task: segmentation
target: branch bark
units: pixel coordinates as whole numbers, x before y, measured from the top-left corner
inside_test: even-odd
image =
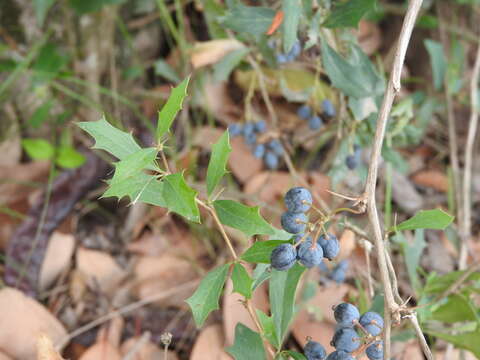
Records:
[[[422,0],[410,0],[399,37],[389,80],[377,121],[375,137],[371,155],[367,181],[364,193],[361,198],[362,202],[366,205],[370,224],[372,228],[377,255],[378,263],[384,292],[385,304],[385,309],[384,320],[385,324],[384,339],[384,359],[387,360],[391,358],[391,345],[390,341],[391,323],[391,315],[398,310],[399,306],[395,300],[390,279],[387,263],[384,240],[376,206],[376,200],[375,195],[379,161],[389,115],[396,94],[400,91],[401,85],[401,74],[408,46],[418,13],[421,7]]]

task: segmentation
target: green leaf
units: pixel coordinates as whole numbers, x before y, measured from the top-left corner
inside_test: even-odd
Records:
[[[334,49],[329,46],[325,40],[322,40],[321,49],[322,47],[322,61],[325,69],[331,81],[333,86],[339,89],[347,95],[357,98],[362,98],[375,96],[383,94],[384,88],[384,80],[379,76],[369,58],[363,53],[361,49],[356,46],[351,46],[351,53],[348,61],[337,53]]]
[[[177,114],[182,107],[183,101],[187,94],[187,88],[189,81],[190,77],[186,77],[176,88],[175,86],[172,91],[165,105],[164,105],[159,113],[158,120],[157,129],[156,133],[157,141],[160,141],[163,135],[165,135],[169,130]]]
[[[192,296],[186,300],[191,309],[197,327],[201,327],[211,311],[215,310],[219,308],[219,300],[228,274],[229,264],[225,264],[209,272],[202,280],[199,286]]]
[[[50,159],[54,156],[55,148],[47,141],[43,139],[22,139],[21,143],[23,148],[29,156],[33,159],[37,160]]]
[[[154,66],[155,74],[161,76],[170,81],[174,83],[179,83],[181,80],[176,71],[165,61],[160,59],[155,62]]]
[[[167,207],[164,199],[163,198],[163,193],[164,183],[157,180],[155,176],[140,172],[131,177],[124,180],[113,183],[110,183],[109,187],[102,197],[117,197],[121,199],[126,196],[130,199],[132,203],[138,202],[142,202],[163,207]]]
[[[275,14],[275,11],[269,8],[257,6],[246,6],[238,2],[232,7],[222,19],[223,25],[231,29],[240,33],[246,33],[258,36],[266,33],[271,24],[272,21]]]
[[[34,0],[33,3],[38,24],[41,26],[39,27],[43,26],[43,23],[45,19],[46,15],[48,11],[51,7],[54,4],[55,0]]]
[[[270,264],[266,264],[260,263],[255,268],[253,272],[253,278],[252,291],[256,291],[254,290],[265,281],[269,279],[271,275],[271,271]]]
[[[350,0],[346,2],[342,2],[334,8],[323,24],[326,28],[351,27],[357,28],[359,22],[364,15],[368,12],[375,9],[376,4],[376,0]]]
[[[288,243],[290,241],[278,240],[269,240],[267,241],[258,241],[253,244],[249,249],[247,249],[241,257],[242,260],[252,263],[270,263],[270,259],[271,253],[275,247],[279,245],[284,243]]]
[[[432,71],[434,83],[434,88],[438,91],[442,89],[447,68],[447,63],[444,52],[443,45],[440,43],[430,39],[425,39],[424,43],[430,57],[430,62],[432,67]]]
[[[46,43],[40,50],[36,60],[32,67],[34,71],[34,77],[35,81],[42,82],[47,81],[53,79],[68,62],[69,60],[68,56],[64,55],[59,51],[58,46],[52,43]]]
[[[165,199],[168,209],[180,215],[193,222],[200,222],[199,210],[195,200],[197,192],[187,185],[181,173],[174,174],[164,177],[163,198]]]
[[[218,82],[226,81],[232,71],[250,51],[250,49],[245,47],[233,51],[224,56],[220,61],[213,65],[213,81]]]
[[[250,299],[252,294],[252,286],[253,280],[241,263],[236,263],[233,268],[231,278],[233,283],[233,287],[234,287],[233,291],[238,293],[244,296],[248,299]]]
[[[480,358],[480,326],[477,326],[476,330],[469,332],[464,332],[453,334],[448,334],[440,332],[428,330],[425,330],[428,334],[447,341],[453,344],[457,347],[465,349],[470,351],[475,354],[476,358]]]
[[[233,356],[235,360],[262,360],[266,359],[265,352],[263,347],[263,343],[260,335],[246,326],[241,323],[237,323],[235,330],[235,338],[234,343],[231,347],[227,348],[227,352]]]
[[[53,106],[53,101],[49,100],[44,103],[40,106],[39,106],[28,120],[28,124],[33,128],[35,128],[35,129],[39,127],[46,121],[50,118],[50,110]]]
[[[296,264],[287,271],[282,271],[272,270],[272,275],[270,281],[269,294],[271,307],[271,311],[275,326],[275,332],[277,335],[278,343],[281,344],[287,332],[293,316],[295,296],[296,290],[300,277],[305,270],[306,269],[298,264]]]
[[[95,140],[95,144],[92,148],[104,150],[121,160],[134,153],[140,150],[141,148],[133,138],[131,134],[118,129],[107,122],[104,116],[100,120],[91,122],[82,122],[76,123],[79,127],[90,134]]]
[[[282,345],[277,343],[277,338],[275,332],[275,328],[273,320],[273,318],[267,315],[262,311],[258,309],[256,309],[257,316],[264,332],[265,337],[268,341],[271,344],[278,348]]]
[[[294,44],[297,40],[297,35],[300,19],[303,9],[303,5],[301,0],[282,0],[282,10],[284,14],[284,18],[282,26],[283,32],[283,44],[284,52],[287,53],[289,52]]]
[[[443,230],[453,221],[454,217],[440,209],[434,209],[430,210],[424,210],[420,211],[411,218],[393,227],[389,230],[400,231],[406,230],[425,229],[434,229]]]
[[[218,141],[213,145],[210,160],[208,165],[206,182],[207,184],[207,192],[209,196],[210,196],[226,172],[226,166],[228,159],[230,153],[232,149],[229,142],[229,135],[228,131],[225,131]]]
[[[288,350],[284,352],[287,354],[295,360],[307,360],[305,356],[303,354],[290,350]]]
[[[447,274],[440,276],[436,274],[432,274],[428,279],[423,290],[427,294],[431,294],[442,293],[454,283],[461,277],[462,277],[467,270],[459,271],[451,272]],[[480,272],[474,272],[465,279],[465,283],[470,282],[480,282]]]
[[[91,12],[95,12],[100,10],[103,6],[122,3],[127,0],[70,0],[69,2],[71,7],[80,15]]]
[[[421,286],[417,271],[423,251],[426,246],[426,243],[424,239],[424,232],[422,229],[418,229],[415,233],[414,241],[411,244],[401,233],[397,233],[395,237],[398,241],[401,246],[411,284],[415,291],[419,290]]]
[[[80,153],[70,146],[60,146],[57,151],[57,154],[55,160],[56,164],[64,168],[71,169],[77,168],[84,164],[86,159],[84,155]]]
[[[256,234],[263,234],[267,235],[275,233],[273,229],[263,218],[259,213],[259,207],[249,207],[235,201],[229,200],[215,200],[213,203],[215,209],[222,224],[232,227],[241,231],[250,237]]]
[[[475,306],[465,297],[461,295],[457,294],[451,294],[442,305],[432,312],[432,319],[440,321],[447,323],[452,323],[468,321],[473,321],[477,320],[477,316],[475,312]]]

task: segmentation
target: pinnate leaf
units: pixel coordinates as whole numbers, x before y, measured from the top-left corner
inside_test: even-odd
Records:
[[[198,328],[202,326],[210,312],[219,308],[219,301],[228,273],[229,264],[225,264],[209,272],[202,280],[199,286],[195,292],[190,298],[186,300],[192,311],[195,322]]]
[[[229,200],[215,200],[213,203],[215,209],[222,224],[235,228],[243,232],[248,236],[252,236],[256,234],[273,234],[274,230],[259,213],[259,207],[249,207],[235,201]]]
[[[247,249],[241,257],[242,260],[252,263],[270,263],[270,259],[271,253],[275,247],[281,244],[289,242],[290,241],[278,240],[270,240],[266,241],[258,241],[253,244],[249,249]]]
[[[303,9],[303,5],[301,0],[282,0],[282,10],[284,14],[283,29],[283,42],[284,52],[287,53],[289,52],[294,44],[297,40],[297,35],[300,19]]]
[[[168,209],[180,215],[193,222],[199,222],[200,220],[199,210],[196,201],[197,192],[186,184],[182,173],[177,173],[165,177],[163,181],[164,184],[163,189],[163,198],[164,198]]]
[[[350,0],[346,2],[342,2],[336,6],[327,18],[323,25],[324,26],[329,28],[348,27],[357,27],[359,22],[364,15],[368,12],[374,9],[377,0]]]
[[[391,228],[391,230],[400,231],[406,230],[425,229],[436,229],[441,230],[445,229],[448,225],[452,223],[454,217],[450,215],[444,211],[440,209],[434,209],[430,210],[423,210],[419,212],[409,219]]]
[[[237,323],[235,330],[235,337],[234,344],[226,350],[233,356],[235,360],[262,360],[266,359],[262,340],[260,335],[246,326],[241,323]]]
[[[253,281],[247,271],[242,264],[236,263],[233,268],[231,277],[233,284],[233,291],[239,293],[247,298],[251,298],[252,292],[252,283]]]
[[[208,195],[211,195],[215,188],[221,180],[226,172],[226,164],[228,160],[229,155],[232,149],[229,142],[229,136],[228,131],[225,131],[218,141],[213,145],[211,157],[208,165],[206,183],[207,181],[207,189]]]

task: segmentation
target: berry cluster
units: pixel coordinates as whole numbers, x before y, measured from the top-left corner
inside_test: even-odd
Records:
[[[296,41],[290,50],[287,54],[281,53],[277,54],[276,56],[276,60],[278,64],[283,64],[287,63],[292,62],[300,55],[301,51],[301,46],[300,42]]]
[[[308,125],[311,130],[317,130],[321,128],[324,124],[323,119],[319,115],[315,114],[312,108],[308,105],[304,104],[297,109],[297,114],[300,118],[308,121]],[[322,109],[323,111],[322,116],[327,117],[333,117],[337,114],[334,106],[330,100],[324,99],[322,102]]]
[[[263,159],[265,166],[269,169],[274,170],[278,168],[280,162],[279,157],[283,155],[284,150],[282,145],[278,139],[271,139],[266,142],[258,142],[258,136],[266,132],[267,128],[266,122],[263,120],[255,122],[248,122],[243,125],[238,123],[231,124],[228,128],[229,133],[231,137],[239,136],[243,136],[245,143],[251,147],[253,155],[257,158]]]
[[[315,242],[306,232],[308,223],[308,218],[306,214],[310,209],[313,201],[311,193],[306,189],[302,187],[294,187],[287,192],[284,199],[287,210],[281,217],[281,223],[284,230],[297,236],[294,237],[294,244],[286,243],[278,246],[271,252],[271,264],[274,269],[279,270],[287,270],[293,266],[296,261],[308,268],[320,265],[323,258],[331,260],[338,255],[340,248],[337,238],[332,234],[321,234]]]
[[[349,260],[345,259],[341,261],[332,269],[329,269],[323,260],[319,266],[320,270],[325,273],[326,279],[334,281],[338,284],[342,283],[345,281],[346,277],[346,273],[348,269],[349,265],[348,261]]]
[[[358,309],[354,305],[347,303],[342,303],[334,308],[334,316],[337,323],[337,329],[332,339],[331,344],[336,350],[327,356],[325,349],[320,343],[310,340],[307,343],[304,348],[304,354],[307,360],[354,360],[354,353],[361,348],[365,348],[365,352],[369,360],[379,360],[383,359],[383,342],[375,338],[381,334],[383,327],[383,319],[378,313],[372,312],[367,312],[360,316]],[[357,326],[365,335],[360,337],[355,329]]]
[[[353,148],[353,154],[349,154],[345,159],[346,165],[350,170],[354,170],[359,164],[361,160],[361,153],[362,149],[359,145],[355,144]]]

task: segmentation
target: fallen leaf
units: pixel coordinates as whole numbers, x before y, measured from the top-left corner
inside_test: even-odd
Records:
[[[160,256],[143,256],[139,258],[134,270],[135,277],[134,284],[134,291],[137,297],[141,299],[145,298],[157,293],[168,290],[178,285],[189,281],[195,279],[197,275],[191,263],[183,259],[177,257],[167,253]],[[192,290],[186,290],[161,301],[161,304],[174,306],[187,307],[187,304],[183,301],[191,295]]]
[[[347,229],[345,230],[344,230],[339,240],[341,245],[340,248],[340,253],[338,257],[339,260],[345,259],[349,258],[351,254],[355,248],[356,247],[355,234],[352,230]]]
[[[125,272],[115,261],[112,256],[104,252],[96,250],[89,249],[82,247],[78,247],[76,255],[76,260],[77,270],[87,278],[87,282],[92,283],[98,283],[99,287],[107,294],[111,294],[125,277]]]
[[[48,243],[46,254],[42,264],[39,281],[39,286],[41,290],[47,289],[68,266],[71,262],[71,258],[73,254],[75,245],[75,240],[73,234],[66,234],[56,231],[52,235]]]
[[[121,354],[118,348],[109,343],[108,340],[104,340],[96,343],[87,349],[82,355],[80,359],[81,360],[121,360],[122,358]]]
[[[281,172],[277,171],[273,172],[263,171],[249,178],[244,187],[244,194],[256,194],[261,201],[271,204],[284,196],[287,190],[292,187],[294,182],[292,176],[287,172]]]
[[[438,191],[446,193],[449,187],[449,182],[448,178],[446,174],[440,171],[436,170],[425,170],[418,172],[411,177],[412,181],[417,185],[432,188]]]
[[[232,38],[233,39],[220,39],[212,40],[204,42],[199,42],[195,43],[190,56],[190,60],[194,68],[196,69],[204,66],[213,64],[217,62],[229,53],[235,50],[243,48],[245,46],[237,40]]]
[[[116,348],[120,347],[120,342],[124,325],[124,319],[120,316],[115,316],[110,322],[101,328],[97,335],[97,342],[100,343],[107,340],[110,344]]]
[[[203,126],[196,129],[195,134],[193,138],[193,145],[209,151],[212,149],[212,145],[217,142],[225,130],[219,129],[221,128],[207,126]]]
[[[213,324],[204,328],[200,333],[193,347],[192,352],[190,356],[190,360],[231,360],[232,358],[228,355],[224,349],[224,343],[223,330],[221,325],[217,324]]]
[[[316,193],[327,203],[329,203],[331,199],[331,194],[326,191],[331,189],[331,184],[330,177],[326,175],[319,172],[308,172],[309,180],[310,185],[311,183],[311,191]]]
[[[283,21],[284,17],[284,12],[280,10],[278,10],[275,15],[269,28],[266,33],[266,35],[270,35],[274,34],[277,29],[279,28]]]
[[[377,24],[365,20],[361,20],[358,25],[358,30],[354,31],[359,43],[360,48],[369,56],[376,52],[381,44],[381,33],[379,28]]]
[[[233,102],[229,95],[226,82],[214,82],[208,78],[204,83],[202,88],[202,92],[198,94],[198,98],[193,99],[195,104],[202,108],[208,113],[214,116],[217,120],[226,125],[238,121],[238,119],[242,113],[238,105]]]
[[[18,290],[8,287],[4,287],[0,292],[0,314],[3,324],[14,324],[14,326],[4,326],[0,327],[0,349],[9,356],[18,360],[30,360],[36,358],[37,346],[36,342],[39,335],[44,334],[50,338],[55,343],[66,336],[66,332],[62,324],[42,305],[33,299],[28,297]]]
[[[228,165],[233,174],[241,183],[245,183],[249,179],[261,171],[263,167],[263,163],[261,159],[254,157],[250,148],[244,141],[242,137],[236,137],[231,140],[232,151],[228,160]]]
[[[407,343],[403,342],[402,343],[398,342],[392,344],[392,353],[397,359],[397,357],[401,360],[423,360],[424,358],[423,353],[417,341],[414,340]]]
[[[413,214],[422,208],[424,203],[424,200],[410,180],[403,174],[399,172],[394,170],[392,173],[392,197],[396,204],[403,210],[409,214]]]
[[[124,357],[131,351],[135,351],[135,355],[134,360],[164,360],[164,350],[149,341],[144,342],[141,337],[135,337],[127,340],[122,344],[121,348],[121,352]],[[166,360],[178,360],[178,357],[176,353],[172,351],[167,351]]]
[[[44,334],[42,334],[38,337],[37,342],[37,360],[65,360],[60,355],[55,349],[49,337]]]

